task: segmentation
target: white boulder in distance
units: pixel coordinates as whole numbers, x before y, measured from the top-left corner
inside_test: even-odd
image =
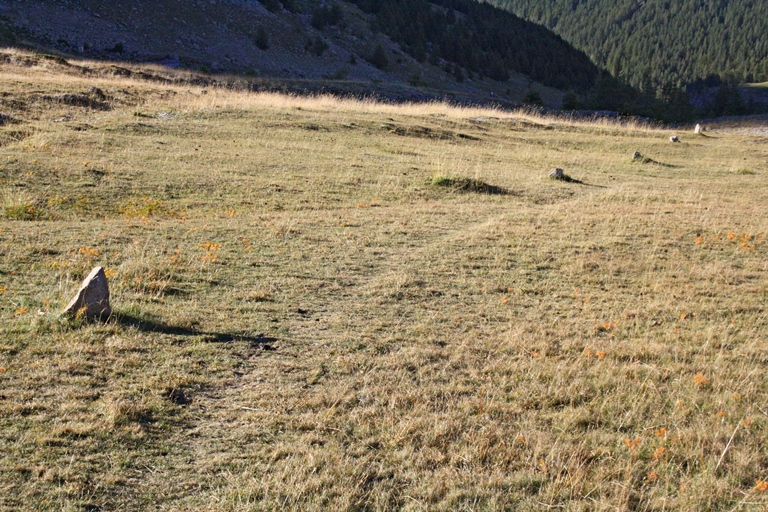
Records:
[[[564,177],[564,170],[560,168],[555,168],[549,173],[549,177],[551,178],[558,179],[563,179]]]
[[[111,313],[109,288],[104,268],[99,266],[92,269],[81,285],[77,293],[64,310],[64,314],[74,317],[80,310],[84,309],[84,316],[89,319],[107,319]]]

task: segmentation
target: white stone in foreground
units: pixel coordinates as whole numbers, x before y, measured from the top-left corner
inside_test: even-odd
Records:
[[[86,278],[75,296],[64,310],[64,314],[74,317],[81,309],[85,308],[84,317],[91,319],[95,318],[106,320],[111,313],[111,309],[109,299],[110,297],[107,279],[103,267],[98,266],[94,268]]]

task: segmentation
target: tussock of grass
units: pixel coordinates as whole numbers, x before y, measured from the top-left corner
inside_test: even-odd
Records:
[[[43,219],[46,215],[46,212],[38,199],[23,189],[14,190],[9,188],[2,193],[2,211],[4,219],[11,220],[27,221]]]
[[[431,180],[432,185],[438,187],[443,187],[462,192],[469,192],[494,195],[506,195],[511,192],[501,187],[495,186],[476,179],[461,177],[449,177],[440,175],[436,175]]]

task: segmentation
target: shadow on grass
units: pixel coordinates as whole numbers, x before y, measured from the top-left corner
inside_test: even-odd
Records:
[[[645,156],[638,151],[636,151],[632,157],[632,162],[634,163],[649,164],[669,168],[678,168],[681,166],[666,163],[657,161],[652,158]]]
[[[557,177],[551,176],[550,179],[557,181],[576,184],[585,186],[589,187],[600,188],[607,188],[606,186],[590,184],[582,181],[578,179],[572,177],[566,174],[561,177]]]
[[[273,344],[277,341],[277,338],[269,337],[262,334],[253,335],[241,333],[213,333],[201,331],[193,328],[171,325],[151,319],[134,316],[129,314],[118,313],[112,316],[112,321],[123,326],[134,328],[142,332],[149,332],[179,336],[201,336],[205,341],[217,343],[246,342],[250,344],[252,348],[261,348],[267,350],[274,350]]]
[[[643,164],[651,164],[656,165],[661,167],[672,168],[678,168],[681,166],[660,162],[655,160],[647,157],[645,157],[642,161]]]

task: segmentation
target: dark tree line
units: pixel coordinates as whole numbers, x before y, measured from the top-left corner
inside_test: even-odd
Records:
[[[600,71],[587,56],[544,28],[501,10],[470,0],[349,0],[364,11],[373,15],[372,28],[387,35],[395,41],[408,53],[419,61],[437,64],[447,64],[458,81],[466,76],[479,75],[500,81],[507,81],[513,72],[522,73],[544,84],[563,89],[573,89],[584,92],[592,87]]]
[[[739,82],[768,81],[768,2],[760,0],[484,0],[489,3],[546,26],[589,55],[594,62],[622,80],[642,90],[659,92],[662,88],[672,86],[681,87],[685,84],[712,76]]]

